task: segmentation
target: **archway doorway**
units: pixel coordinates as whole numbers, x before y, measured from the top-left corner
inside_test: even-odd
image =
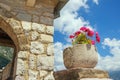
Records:
[[[10,77],[11,77],[13,73],[12,72],[12,68],[14,61],[13,63],[14,59],[15,55],[14,56],[15,45],[11,38],[10,38],[6,32],[4,32],[0,27],[0,80],[3,80],[10,79]],[[4,73],[6,74],[3,74]]]

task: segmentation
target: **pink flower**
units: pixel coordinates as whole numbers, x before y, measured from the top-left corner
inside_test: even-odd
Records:
[[[93,40],[91,41],[92,45],[95,45],[95,41]]]
[[[89,28],[86,28],[85,32],[89,32],[90,31]]]
[[[82,32],[78,31],[76,33],[75,31],[75,36],[77,36]]]
[[[96,41],[99,42],[100,42],[100,37],[97,31],[96,34]]]
[[[70,35],[69,38],[72,38],[70,39],[74,38],[74,35]]]
[[[83,27],[80,28],[80,30],[86,32],[87,28],[83,26]]]
[[[96,41],[99,42],[100,42],[100,38],[99,35],[96,35]]]
[[[98,32],[96,32],[96,35],[98,35]]]
[[[90,30],[89,30],[87,34],[88,36],[92,37],[94,35],[94,31]]]

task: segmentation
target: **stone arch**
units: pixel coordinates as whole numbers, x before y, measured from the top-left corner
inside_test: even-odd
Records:
[[[18,21],[12,18],[6,18],[5,16],[5,18],[2,16],[0,16],[0,27],[3,31],[7,33],[10,38],[11,38],[14,43],[15,46],[14,47],[15,49],[13,57],[12,66],[11,71],[13,71],[11,76],[9,76],[13,78],[10,80],[15,80],[17,66],[17,62],[18,54],[20,51],[24,51],[28,49],[29,49],[28,46],[28,41],[24,33],[24,31],[21,25],[20,21]]]

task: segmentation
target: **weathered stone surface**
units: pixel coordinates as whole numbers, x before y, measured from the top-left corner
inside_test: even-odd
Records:
[[[29,68],[32,69],[36,69],[36,56],[34,54],[30,54],[29,59]]]
[[[109,80],[109,76],[107,72],[100,70],[93,69],[87,68],[78,68],[74,69],[70,69],[56,72],[54,72],[54,76],[56,80],[79,80],[83,78],[102,78],[100,79],[104,78],[108,78]],[[62,77],[63,76],[65,77]]]
[[[58,0],[16,0],[1,0],[0,5],[0,20],[1,26],[0,28],[4,30],[9,36],[13,41],[15,45],[15,52],[19,52],[18,53],[14,53],[15,59],[13,63],[14,63],[14,66],[10,67],[9,68],[8,73],[12,73],[14,74],[10,74],[10,78],[12,77],[16,79],[14,80],[54,80],[52,73],[54,65],[53,45],[50,43],[53,43],[53,39],[54,29],[52,26],[47,26],[49,25],[53,25],[54,9],[58,2]],[[45,34],[42,36],[42,39],[40,34]],[[9,76],[5,71],[4,75],[5,74]],[[26,5],[30,5],[31,7],[26,6]],[[44,24],[39,24],[39,23],[43,23]],[[15,79],[11,79],[9,80],[13,80]],[[37,3],[34,2],[37,1]],[[38,5],[37,6],[37,7],[34,6]],[[6,68],[5,66],[4,70]],[[42,41],[44,42],[39,42]],[[5,80],[7,79],[2,79]],[[38,60],[40,61],[37,61]]]
[[[33,15],[32,22],[40,23],[39,22],[39,16]]]
[[[39,70],[43,69],[41,70],[53,70],[54,68],[54,57],[52,56],[37,56],[37,67]]]
[[[25,80],[24,76],[16,76],[15,80]]]
[[[36,0],[27,0],[26,5],[30,7],[33,7],[35,4]]]
[[[46,24],[47,25],[51,25],[49,26],[53,25],[53,19],[48,17],[41,16],[40,19],[40,23]]]
[[[54,55],[54,46],[51,42],[51,44],[48,44],[47,51],[47,55],[52,56],[50,55]]]
[[[5,4],[1,3],[0,2],[0,7],[1,7],[7,10],[8,11],[12,10],[11,9],[11,7]]]
[[[19,43],[21,46],[21,44],[25,45],[23,44],[28,44],[28,41],[25,35],[17,35],[18,41],[19,39]]]
[[[111,80],[113,79],[103,78],[104,79],[96,78],[84,78],[79,80]]]
[[[35,41],[36,42],[31,42],[31,46],[30,49],[31,53],[38,54],[40,54],[45,53],[44,46],[42,43]]]
[[[31,34],[31,39],[34,40],[38,39],[39,35],[40,34],[36,31],[33,31]]]
[[[20,50],[25,51],[25,50],[29,50],[30,46],[29,45],[21,44],[20,45]]]
[[[23,32],[23,30],[21,26],[20,22],[14,19],[10,19],[9,22],[9,23],[11,26],[12,27],[13,27],[15,33],[18,34],[22,34]]]
[[[29,32],[31,29],[31,22],[24,21],[20,22],[22,23],[22,26],[25,31],[25,32]]]
[[[43,15],[44,16],[52,18],[54,18],[54,15],[52,13],[48,12],[44,12]]]
[[[67,47],[65,50],[64,48],[63,55],[64,64],[67,69],[80,67],[83,68],[94,68],[96,65],[98,61],[98,54],[96,50],[96,47],[94,45],[86,44],[78,44],[74,45],[71,47]]]
[[[29,70],[29,80],[38,80],[38,71]]]
[[[32,23],[32,29],[39,32],[40,33],[44,33],[45,31],[45,26],[44,26],[41,24],[36,23]]]
[[[47,26],[46,33],[49,34],[53,35],[54,33],[54,27],[52,26]]]
[[[18,58],[27,59],[28,59],[29,52],[27,51],[20,51],[18,54]]]
[[[40,34],[40,41],[43,42],[44,42],[48,43],[53,42],[53,36],[44,34]]]
[[[72,69],[64,70],[56,72],[54,72],[54,76],[56,80],[81,80],[83,78],[102,78],[100,79],[104,78],[108,78],[109,80],[109,76],[107,72],[100,70],[93,69],[87,68],[78,68],[76,69]],[[63,76],[64,76],[64,77],[63,78]]]
[[[30,21],[31,23],[32,17],[32,16],[28,14],[19,13],[16,17],[20,20],[25,21]]]
[[[53,74],[53,72],[49,72],[51,73],[47,75],[44,79],[45,80],[55,80]]]
[[[41,78],[45,77],[48,73],[48,71],[42,70],[38,71],[40,72],[40,78]]]
[[[19,75],[25,75],[27,72],[25,60],[24,62],[22,59],[18,59],[17,62],[17,69],[16,74]]]

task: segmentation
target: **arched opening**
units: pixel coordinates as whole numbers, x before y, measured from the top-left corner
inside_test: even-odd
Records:
[[[2,70],[2,76],[0,80],[15,80],[16,75],[17,63],[17,58],[18,52],[25,48],[24,44],[25,45],[29,42],[24,43],[26,44],[22,43],[25,41],[25,38],[27,42],[27,40],[21,27],[21,26],[18,25],[19,21],[16,20],[12,18],[8,19],[5,19],[1,17],[0,18],[0,33],[1,31],[0,36],[0,46],[5,46],[14,48],[14,51],[12,60],[10,64],[6,65],[5,69],[4,67],[4,73]],[[18,33],[18,31],[20,31],[23,33]],[[21,36],[22,34],[22,38]],[[0,73],[1,75],[1,71]]]
[[[5,78],[5,80],[11,77],[12,75],[12,68],[14,61],[13,63],[14,59],[15,55],[14,57],[15,52],[14,54],[15,46],[15,45],[11,38],[9,37],[7,33],[0,28],[0,72],[1,70],[0,74],[1,72],[0,76],[0,80],[4,80]],[[5,73],[7,74],[2,74]]]
[[[0,18],[0,30],[1,34],[0,41],[0,46],[5,46],[14,48],[13,58],[12,59],[11,64],[8,64],[5,68],[3,73],[2,71],[2,79],[0,79],[1,80],[15,80],[16,76],[17,76],[17,72],[19,68],[17,68],[19,63],[17,63],[18,59],[18,55],[20,51],[22,51],[29,50],[28,43],[28,41],[24,33],[24,31],[21,25],[20,26],[20,21],[16,20],[12,18],[4,18],[3,16],[1,17]],[[12,67],[9,67],[10,66]],[[7,72],[9,73],[6,73]]]

